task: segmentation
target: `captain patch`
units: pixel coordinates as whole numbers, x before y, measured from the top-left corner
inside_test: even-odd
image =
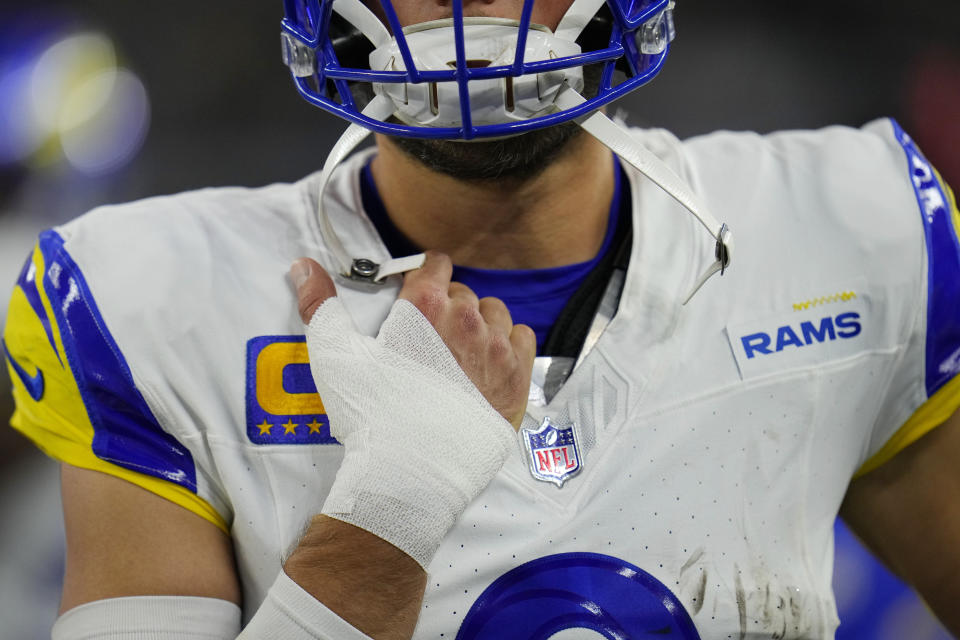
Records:
[[[305,335],[286,336],[261,336],[250,339],[247,344],[246,428],[249,441],[255,444],[340,444],[330,434],[329,421],[311,374]]]

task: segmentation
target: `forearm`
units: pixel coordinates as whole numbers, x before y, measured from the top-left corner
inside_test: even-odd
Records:
[[[358,527],[323,515],[317,515],[312,521],[302,540],[284,565],[285,572],[305,590],[342,618],[361,631],[377,640],[405,640],[412,636],[419,613],[426,582],[426,573],[414,559],[386,541]]]
[[[232,571],[232,562],[223,563],[214,545],[199,532],[223,535],[210,524],[150,493],[123,511],[125,490],[144,492],[113,477],[77,469],[78,485],[88,476],[115,496],[121,514],[91,510],[84,519],[68,518],[69,553],[65,611],[53,628],[53,640],[88,640],[150,637],[159,639],[182,640],[186,638],[232,640],[240,633],[241,609],[229,599],[230,590],[210,591],[206,583],[214,576]],[[240,638],[249,640],[325,638],[332,640],[370,636],[378,640],[409,639],[415,627],[427,575],[417,562],[390,544],[364,530],[325,516],[317,516]],[[135,545],[141,557],[132,557],[134,538],[118,534],[110,553],[98,554],[103,529],[131,527],[140,522],[146,525],[140,537],[148,543]],[[87,490],[79,501],[70,491],[64,494],[69,517],[98,494]],[[183,539],[197,543],[181,558]],[[96,545],[88,531],[99,535]],[[158,511],[171,518],[156,517]]]
[[[515,445],[515,429],[524,413],[535,352],[535,336],[528,327],[515,327],[504,304],[489,299],[482,304],[466,286],[451,284],[452,263],[442,254],[428,254],[421,268],[407,275],[399,296],[375,339],[356,332],[347,310],[336,296],[333,282],[318,263],[306,259],[296,262],[291,271],[306,332],[312,375],[331,421],[331,433],[343,446],[345,455],[319,516],[314,517],[304,537],[285,564],[285,574],[299,586],[295,594],[306,592],[347,623],[376,640],[410,639],[416,626],[426,583],[426,569],[445,535],[466,507],[490,483]],[[464,438],[481,441],[485,446],[463,450]]]

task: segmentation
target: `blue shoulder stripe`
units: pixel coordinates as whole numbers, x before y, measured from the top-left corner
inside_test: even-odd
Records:
[[[160,426],[134,382],[129,367],[100,314],[81,271],[67,251],[60,235],[52,230],[40,234],[39,245],[45,261],[44,289],[50,301],[66,355],[94,430],[93,451],[97,457],[127,469],[173,482],[197,493],[195,465],[190,452]]]
[[[924,226],[928,258],[927,324],[925,377],[927,396],[931,397],[939,389],[960,372],[960,236],[960,229],[956,228],[952,201],[934,169],[910,137],[895,121],[891,121],[898,141],[904,149]]]
[[[56,346],[51,325],[50,320],[43,306],[36,282],[36,267],[33,261],[32,251],[28,256],[16,283],[23,292],[30,306],[40,321],[44,329],[48,340],[52,348],[58,359],[63,364],[58,350]]]

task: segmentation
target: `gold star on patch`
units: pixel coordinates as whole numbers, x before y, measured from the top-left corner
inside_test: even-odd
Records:
[[[321,431],[321,429],[324,425],[315,419],[306,425],[309,427],[309,434],[315,434],[313,433],[319,434]]]
[[[297,435],[295,430],[298,425],[297,423],[293,423],[292,419],[289,419],[288,422],[283,424],[285,435]]]
[[[259,428],[259,435],[272,435],[270,430],[274,425],[269,423],[265,420],[260,424],[256,426]]]

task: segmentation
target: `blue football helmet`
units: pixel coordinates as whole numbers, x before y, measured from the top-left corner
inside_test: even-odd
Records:
[[[297,90],[309,102],[368,129],[390,135],[465,140],[513,135],[567,121],[588,114],[651,80],[661,70],[674,35],[672,0],[574,0],[555,30],[531,22],[535,0],[524,0],[519,19],[465,17],[462,0],[452,1],[452,17],[403,27],[390,0],[284,0],[285,16],[282,22],[283,59],[292,73]],[[568,90],[583,91],[583,67],[594,66],[600,83],[585,100],[559,99]],[[394,107],[363,112],[372,96],[387,96]],[[376,4],[387,25],[370,9]]]

